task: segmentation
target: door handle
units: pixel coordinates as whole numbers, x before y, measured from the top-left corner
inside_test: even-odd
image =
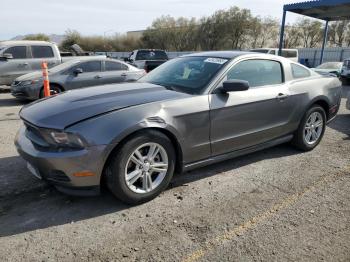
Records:
[[[97,75],[93,78],[98,79],[103,78],[101,77],[103,76]]]
[[[28,66],[28,62],[24,62],[24,63],[18,65],[23,66]]]
[[[290,96],[287,94],[279,93],[277,97],[276,98],[281,101],[282,101],[288,98]]]
[[[122,77],[126,77],[127,75],[128,74],[125,73],[121,74]]]

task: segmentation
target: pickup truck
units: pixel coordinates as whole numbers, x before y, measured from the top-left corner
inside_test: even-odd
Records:
[[[138,50],[134,50],[125,61],[138,68],[143,69],[147,72],[149,72],[160,65],[168,60],[168,56],[164,50],[148,49],[142,49]]]
[[[50,68],[77,57],[61,57],[60,52],[56,44],[44,41],[4,41],[0,42],[0,85],[10,85],[18,77],[25,74],[39,70],[41,70],[41,63],[44,61],[48,63],[48,67]]]

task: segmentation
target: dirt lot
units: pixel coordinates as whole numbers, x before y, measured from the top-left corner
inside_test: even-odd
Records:
[[[345,98],[337,119],[329,125],[322,143],[312,152],[302,153],[287,145],[283,145],[187,173],[175,177],[169,189],[153,201],[139,206],[131,207],[122,204],[107,192],[98,197],[88,198],[69,197],[31,176],[26,169],[25,163],[18,155],[12,142],[20,123],[17,113],[23,104],[14,99],[8,93],[1,93],[0,101],[0,261],[7,261],[286,261],[350,261],[350,112],[344,108]],[[344,87],[344,97],[350,89]]]

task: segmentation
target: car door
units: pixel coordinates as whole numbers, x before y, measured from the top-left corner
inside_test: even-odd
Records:
[[[20,76],[31,72],[32,70],[30,65],[28,61],[29,53],[27,46],[16,45],[16,46],[9,47],[2,52],[2,54],[11,54],[13,58],[6,59],[0,60],[0,84],[10,85],[16,78]]]
[[[93,86],[100,85],[101,83],[101,61],[99,60],[94,60],[92,61],[85,61],[78,64],[70,68],[67,72],[67,77],[64,85],[67,90]],[[76,72],[80,71],[80,73]]]
[[[59,58],[55,57],[54,52],[52,46],[44,45],[33,45],[31,47],[30,45],[31,59],[28,60],[29,64],[30,63],[32,70],[41,70],[41,66],[43,61],[47,62],[48,67],[50,68],[60,63]]]
[[[245,91],[230,92],[225,94],[215,91],[209,96],[211,124],[211,138],[212,154],[217,155],[245,148],[268,141],[281,136],[289,132],[288,123],[293,110],[294,105],[289,99],[289,90],[288,85],[284,83],[284,76],[282,64],[276,60],[258,59],[249,59],[237,63],[229,70],[218,86],[222,85],[222,81],[236,79],[245,80],[249,82],[250,88]]]
[[[104,61],[104,70],[101,75],[101,83],[104,84],[108,84],[124,82],[127,80],[128,76],[128,66],[125,65],[117,61]]]

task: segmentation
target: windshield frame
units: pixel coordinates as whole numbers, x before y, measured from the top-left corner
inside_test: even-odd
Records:
[[[175,92],[180,92],[192,95],[199,95],[207,93],[213,83],[215,83],[218,77],[220,77],[223,71],[231,63],[232,59],[233,58],[226,57],[212,56],[208,56],[202,55],[204,56],[190,55],[184,55],[186,56],[181,56],[170,60],[164,64],[171,62],[175,60],[183,59],[188,58],[200,58],[205,59],[209,58],[220,59],[226,60],[226,62],[221,65],[218,69],[208,80],[204,85],[195,89],[191,90],[191,87],[187,87],[178,85],[174,83],[169,83],[169,85],[165,85],[165,83],[160,83],[155,81],[151,81],[145,80],[149,74],[153,72],[153,71],[139,79],[137,82],[144,83],[148,83],[162,86],[170,90],[177,91]],[[192,91],[196,91],[197,89],[197,92],[190,92]],[[157,70],[157,67],[156,69],[153,70]]]

